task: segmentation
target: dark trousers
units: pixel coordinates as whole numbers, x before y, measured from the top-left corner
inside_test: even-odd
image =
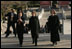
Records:
[[[37,38],[32,38],[33,42],[33,44],[34,42],[36,47],[37,45]]]
[[[22,45],[23,41],[23,33],[19,32],[18,34],[19,44]]]
[[[18,22],[16,28],[17,30],[18,38],[20,46],[22,46],[23,42],[23,40],[24,28],[23,24],[18,24]]]
[[[6,37],[8,37],[11,32],[10,31],[10,27],[11,25],[13,29],[13,33],[16,37],[16,34],[15,23],[8,23],[7,26]]]

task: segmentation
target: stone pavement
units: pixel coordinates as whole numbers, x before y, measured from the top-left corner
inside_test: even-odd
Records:
[[[71,20],[69,19],[65,20],[64,21],[64,34],[71,34]]]
[[[38,45],[39,46],[34,46],[34,44],[32,44],[32,42],[31,35],[29,34],[24,34],[23,47],[19,47],[18,40],[17,36],[16,39],[12,33],[8,38],[4,38],[4,36],[2,34],[1,41],[1,48],[71,48],[71,35],[70,34],[66,35],[60,34],[60,37],[61,41],[57,43],[59,44],[55,46],[52,46],[52,43],[50,41],[50,34],[49,33],[45,33],[43,34],[39,34]]]

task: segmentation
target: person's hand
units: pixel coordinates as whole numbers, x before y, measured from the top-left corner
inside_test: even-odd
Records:
[[[22,19],[18,19],[17,22],[20,24],[22,21]]]
[[[5,19],[8,19],[8,17],[5,17]]]
[[[22,19],[18,19],[20,20],[21,23],[22,21]]]
[[[26,25],[25,23],[24,26]]]
[[[16,21],[19,22],[19,20]]]
[[[22,22],[22,19],[18,19],[18,22]]]

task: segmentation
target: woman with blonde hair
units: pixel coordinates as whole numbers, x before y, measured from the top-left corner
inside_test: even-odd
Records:
[[[56,13],[54,9],[51,10],[51,15],[49,16],[47,25],[48,29],[48,32],[52,33],[51,34],[51,43],[52,41],[53,45],[56,45],[58,40],[59,41],[60,41],[59,32],[58,32],[60,24],[60,22],[58,16],[57,17]]]
[[[34,11],[33,10],[31,18],[29,20],[29,27],[31,31],[32,41],[33,39],[33,45],[35,42],[35,46],[37,46],[38,33],[39,33],[40,26],[38,17],[36,16],[36,12]]]

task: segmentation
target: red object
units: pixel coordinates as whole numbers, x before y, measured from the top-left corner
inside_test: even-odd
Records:
[[[59,5],[69,5],[69,1],[59,1]]]
[[[50,6],[51,5],[51,1],[40,1],[40,5],[46,5]]]

